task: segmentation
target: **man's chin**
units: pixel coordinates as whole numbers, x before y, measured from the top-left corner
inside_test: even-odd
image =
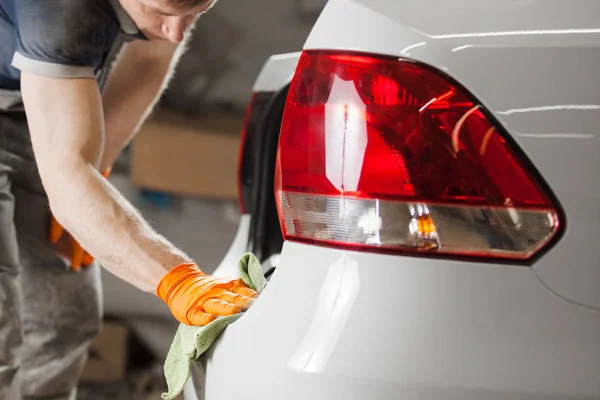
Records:
[[[142,29],[141,31],[145,38],[151,41],[164,41],[165,39],[163,37],[156,34],[150,31],[147,31]]]

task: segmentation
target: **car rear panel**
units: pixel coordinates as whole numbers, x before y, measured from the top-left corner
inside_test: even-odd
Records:
[[[400,398],[426,400],[443,398],[467,400],[496,399],[597,399],[600,393],[598,375],[600,368],[600,326],[597,312],[565,302],[548,291],[529,268],[400,257],[348,251],[288,242],[284,246],[280,264],[262,295],[244,317],[228,328],[213,349],[208,361],[206,394],[208,399],[396,399]]]

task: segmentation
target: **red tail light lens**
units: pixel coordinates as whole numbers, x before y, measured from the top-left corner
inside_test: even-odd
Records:
[[[348,246],[362,249],[516,259],[528,259],[542,249],[558,231],[559,221],[557,210],[512,144],[506,140],[479,103],[467,92],[440,73],[416,63],[395,58],[355,54],[311,51],[303,53],[291,85],[282,123],[276,172],[276,196],[284,238],[338,246]]]

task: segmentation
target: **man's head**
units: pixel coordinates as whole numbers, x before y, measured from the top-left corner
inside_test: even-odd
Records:
[[[216,0],[119,0],[125,10],[134,21],[138,27],[147,38],[151,40],[167,40],[174,43],[182,42],[184,34],[193,22],[197,15],[209,9]]]

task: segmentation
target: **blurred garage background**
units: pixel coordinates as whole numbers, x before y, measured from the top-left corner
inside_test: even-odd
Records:
[[[159,232],[194,258],[205,271],[210,273],[217,267],[234,237],[240,215],[237,198],[237,164],[240,136],[246,106],[251,97],[253,83],[266,59],[273,54],[299,51],[326,0],[220,0],[210,11],[199,19],[187,52],[180,61],[175,75],[155,111],[115,165],[110,180],[140,210]],[[103,270],[105,314],[103,333],[92,346],[79,394],[79,399],[158,399],[165,388],[162,372],[162,365],[177,326],[168,309],[154,296],[143,293]]]

